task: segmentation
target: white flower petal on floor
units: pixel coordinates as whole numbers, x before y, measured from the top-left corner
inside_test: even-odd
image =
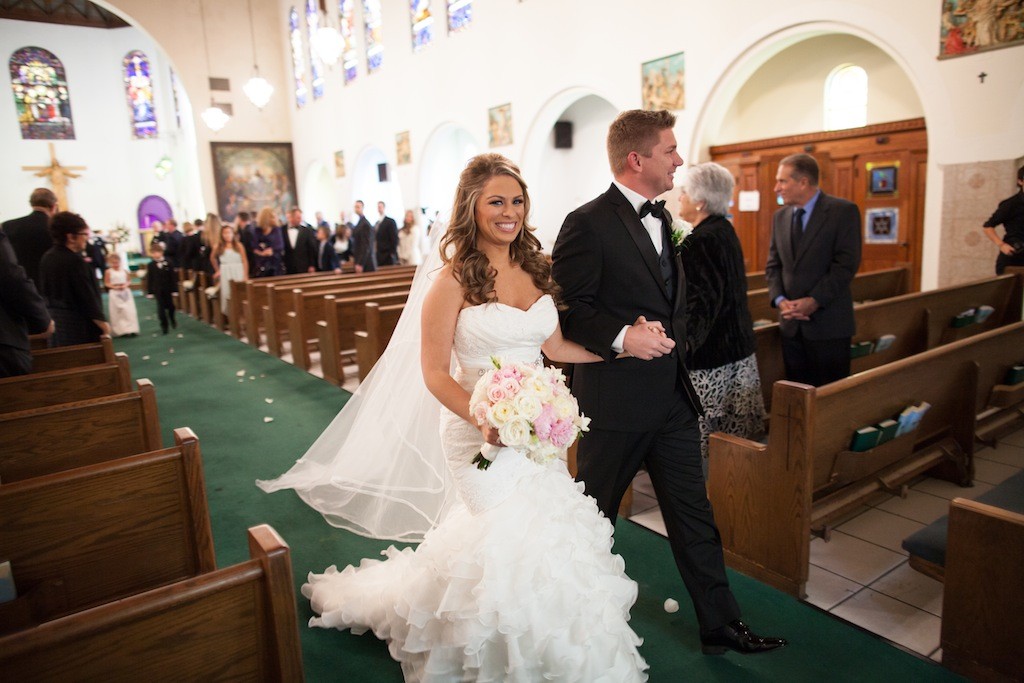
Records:
[[[271,398],[265,398],[265,402],[268,404],[272,404],[273,403],[273,399]]]
[[[267,416],[263,418],[264,423],[268,423],[273,421],[275,419],[272,417]]]
[[[670,614],[678,612],[679,608],[679,603],[675,599],[667,598],[664,604],[664,611]]]

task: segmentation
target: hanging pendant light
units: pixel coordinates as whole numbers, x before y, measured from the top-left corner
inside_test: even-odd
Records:
[[[213,102],[213,98],[211,93],[211,99],[210,106],[199,115],[210,130],[217,132],[224,128],[231,117]],[[204,40],[207,68],[207,75],[211,70],[211,65],[209,53],[209,46],[206,31],[205,15],[203,5],[203,0],[199,0],[200,15]]]
[[[313,48],[323,63],[330,67],[337,64],[344,50],[344,41],[339,31],[333,27],[325,25],[317,30],[314,36],[311,37]]]
[[[251,42],[254,67],[254,75],[247,81],[243,87],[243,91],[246,96],[254,106],[261,110],[269,101],[274,91],[274,87],[264,78],[260,75],[256,55],[256,47],[254,23],[252,13],[251,0],[249,0],[248,5],[251,36]]]

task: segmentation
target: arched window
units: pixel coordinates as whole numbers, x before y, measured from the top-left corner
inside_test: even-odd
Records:
[[[68,86],[63,65],[53,53],[38,47],[23,47],[14,52],[9,61],[11,85],[16,107],[16,111],[23,139],[75,139]]]
[[[306,70],[302,47],[302,37],[300,27],[300,18],[296,9],[292,7],[289,12],[289,40],[291,48],[293,74],[294,80],[294,89],[297,107],[302,108],[307,103],[307,89],[304,82]]]
[[[157,136],[157,127],[154,103],[153,87],[149,59],[142,51],[134,50],[126,55],[123,60],[123,76],[128,104],[131,112],[132,129],[134,138],[139,139],[153,138]]]
[[[324,92],[323,64],[314,47],[314,39],[320,26],[320,19],[316,0],[306,0],[305,12],[309,38],[310,50],[309,48],[312,79],[312,93],[315,100],[323,96]]]
[[[826,80],[824,102],[824,130],[835,130],[865,126],[867,122],[867,106],[868,80],[866,70],[850,63],[835,68]]]

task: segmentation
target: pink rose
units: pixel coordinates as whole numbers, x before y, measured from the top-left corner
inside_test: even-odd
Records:
[[[518,393],[521,387],[518,381],[513,378],[504,378],[500,384],[501,387],[507,397],[513,397]]]
[[[503,400],[507,398],[507,395],[502,386],[495,384],[488,387],[487,394],[489,400],[492,404]]]

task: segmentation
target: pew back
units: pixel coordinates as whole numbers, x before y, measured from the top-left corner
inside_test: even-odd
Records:
[[[321,365],[326,380],[339,386],[344,383],[344,365],[352,356],[352,352],[360,342],[357,338],[357,331],[366,326],[365,309],[366,305],[371,302],[368,297],[341,297],[328,294],[323,301],[323,320],[317,322]],[[380,305],[403,304],[408,296],[408,286],[401,291],[388,294],[379,294],[372,296],[372,302]]]
[[[109,363],[33,373],[26,375],[0,379],[0,395],[5,396],[0,408],[0,412],[12,412],[127,392],[131,390],[130,372],[127,354],[117,352],[114,363]]]
[[[851,292],[854,302],[862,302],[883,299],[907,293],[910,287],[909,266],[902,266],[897,268],[860,273],[856,274],[851,283]],[[748,289],[748,307],[753,321],[777,321],[778,313],[769,300],[767,285],[760,289]]]
[[[385,350],[404,310],[404,303],[388,305],[381,305],[377,303],[368,303],[365,307],[365,331],[356,331],[355,336],[359,381],[364,380]]]
[[[200,451],[196,437],[188,428],[176,431],[174,447],[46,475],[0,486],[0,556],[10,561],[17,585],[30,605],[33,620],[37,623],[215,569],[215,561]]]
[[[33,372],[42,372],[103,363],[110,363],[116,361],[111,337],[104,335],[99,342],[95,343],[53,348],[46,348],[32,351],[33,363]]]
[[[37,628],[0,638],[0,667],[14,680],[52,681],[81,680],[114,681],[134,680],[165,681],[231,680],[300,682],[304,680],[289,548],[271,527],[263,525],[249,529],[250,560],[43,624]]]
[[[148,379],[139,379],[137,391],[17,412],[0,414],[0,481],[6,483],[158,449],[161,445],[160,429],[154,387]]]

